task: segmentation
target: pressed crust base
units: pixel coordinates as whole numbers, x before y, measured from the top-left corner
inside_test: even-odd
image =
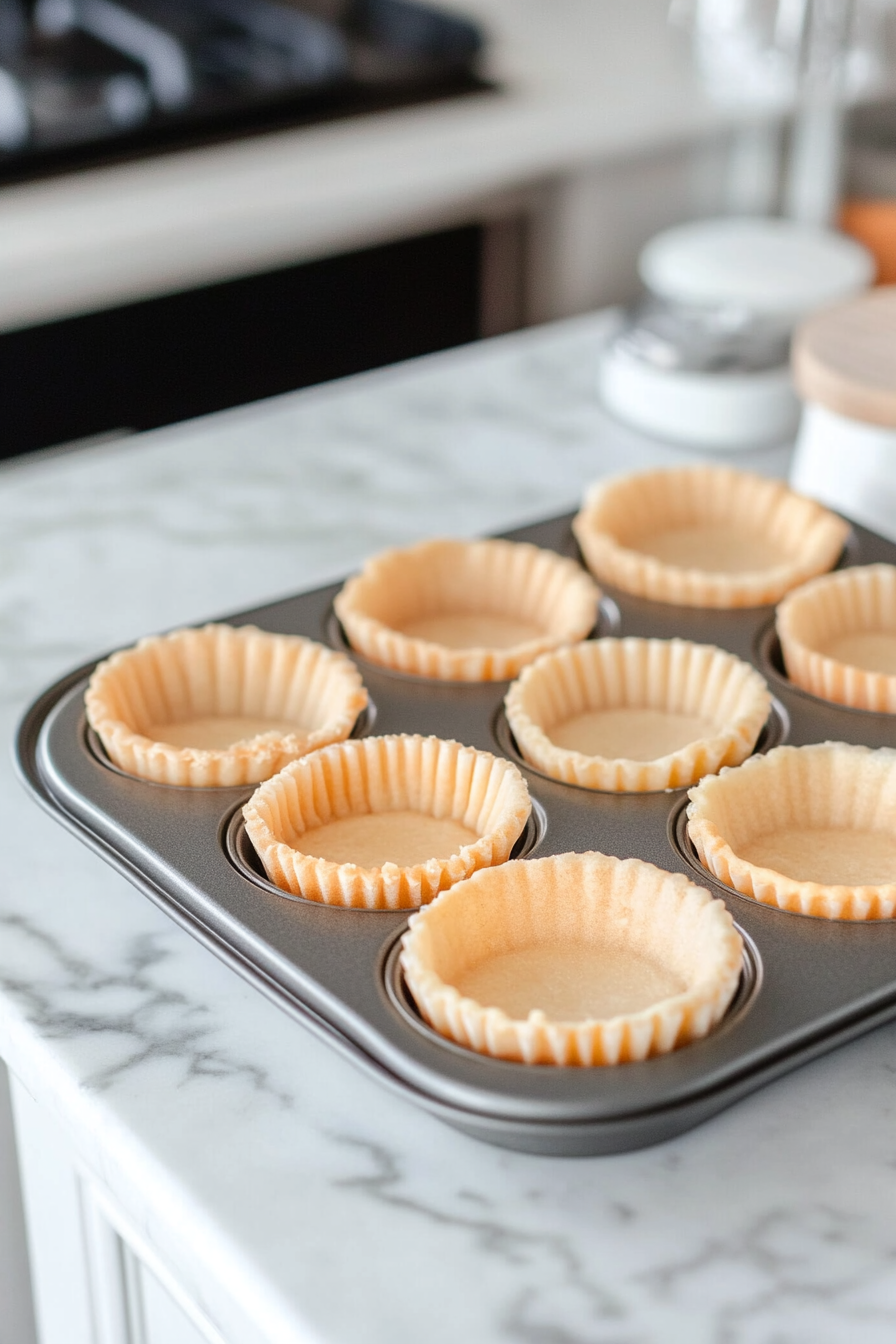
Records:
[[[159,783],[197,787],[231,786],[258,783],[307,751],[347,737],[368,701],[359,673],[349,658],[303,637],[272,634],[250,626],[210,625],[141,640],[135,647],[114,654],[95,669],[85,695],[86,715],[112,761],[125,772]]]
[[[738,764],[751,752],[770,711],[771,697],[763,679],[749,664],[718,648],[686,642],[628,638],[590,641],[543,656],[524,671],[508,691],[504,709],[520,750],[529,762],[558,780],[597,790],[646,791],[685,786],[726,765]]]
[[[815,580],[792,594],[781,603],[775,620],[788,678],[803,689],[830,702],[883,713],[896,713],[896,566],[879,564],[849,568]]]
[[[834,919],[856,920],[892,918],[896,910],[896,751],[836,743],[824,743],[801,747],[778,747],[764,757],[753,757],[740,767],[704,780],[690,792],[688,831],[703,866],[724,884],[753,899],[788,911]]]
[[[451,818],[435,818],[406,809],[389,812],[340,818],[303,832],[301,840],[303,852],[336,864],[351,863],[364,868],[378,868],[389,862],[404,867],[424,863],[435,854],[455,854],[464,846],[475,844],[479,837],[476,832]]]
[[[550,727],[550,736],[555,745],[562,749],[611,760],[627,759],[637,762],[647,762],[679,751],[713,734],[715,726],[708,718],[655,709],[618,708],[592,711],[576,715]]]
[[[257,716],[201,716],[178,722],[169,722],[149,725],[145,735],[155,741],[162,741],[178,748],[225,751],[239,743],[269,734],[283,737],[294,733],[296,725],[285,720],[278,720]]]
[[[442,680],[490,681],[508,679],[544,651],[585,637],[595,624],[600,593],[588,575],[573,561],[528,544],[496,540],[469,542],[436,539],[410,548],[389,550],[366,562],[360,574],[348,581],[333,604],[351,646],[376,663],[405,672]]]
[[[410,991],[426,1020],[441,1034],[480,1053],[527,1063],[570,1065],[616,1064],[665,1053],[707,1034],[722,1017],[736,990],[742,966],[742,942],[723,903],[679,875],[669,874],[641,861],[586,853],[512,862],[479,873],[452,888],[412,919],[402,946],[401,962]]]
[[[560,941],[495,955],[459,974],[456,987],[462,996],[501,1010],[510,1018],[524,1019],[537,1010],[553,1021],[577,1021],[594,1020],[641,1012],[664,999],[685,992],[685,980],[655,958],[620,948],[590,947]]]
[[[593,486],[572,526],[589,568],[601,581],[654,600],[688,606],[721,608],[755,606],[776,602],[784,593],[836,564],[849,531],[847,523],[816,503],[797,494],[779,482],[728,468],[702,466],[633,474]]]
[[[896,871],[896,833],[883,833],[870,830],[836,831],[815,827],[785,826],[741,845],[741,857],[752,866],[775,869],[800,882],[812,882],[824,885],[878,885],[888,882]]]
[[[429,737],[395,735],[352,740],[326,748],[297,761],[257,789],[243,810],[247,832],[271,881],[292,894],[333,905],[375,909],[415,908],[477,869],[506,861],[532,810],[525,780],[511,762],[457,743]]]

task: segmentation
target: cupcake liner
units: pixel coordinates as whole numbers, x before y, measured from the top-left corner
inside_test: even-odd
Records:
[[[368,701],[359,673],[349,658],[303,637],[271,634],[250,626],[210,625],[141,640],[135,647],[116,653],[96,667],[85,695],[87,717],[113,763],[126,772],[161,784],[197,787],[233,786],[260,782],[303,753],[347,737]],[[179,747],[146,735],[155,725],[172,725],[193,719],[235,717],[296,725],[290,732],[274,730],[247,737],[226,748]]]
[[[593,852],[511,862],[456,885],[412,919],[402,947],[401,964],[410,990],[425,1019],[441,1034],[480,1053],[531,1064],[610,1065],[663,1054],[706,1035],[720,1021],[736,991],[742,967],[742,942],[724,905],[681,875],[669,874],[637,859],[621,860]],[[637,1011],[579,1020],[552,1020],[536,1004],[523,1019],[464,995],[456,985],[481,965],[504,954],[589,948],[606,958],[635,955],[682,988]],[[552,989],[542,984],[530,997],[547,1000]]]
[[[246,829],[271,881],[295,895],[332,905],[376,909],[413,909],[479,868],[505,862],[524,828],[531,809],[527,785],[513,763],[485,752],[433,737],[398,735],[346,741],[297,760],[259,788],[243,809]],[[389,862],[370,869],[354,863],[337,863],[302,852],[302,833],[342,818],[393,813],[404,810],[436,818],[452,818],[480,837],[449,856],[436,856],[408,867]]]
[[[529,762],[557,780],[596,790],[641,792],[686,786],[726,765],[737,765],[751,753],[770,712],[771,697],[763,678],[749,664],[718,648],[680,640],[604,638],[543,655],[512,684],[505,699],[505,713],[520,750]],[[586,754],[557,745],[551,738],[553,728],[584,712],[619,709],[645,709],[706,719],[713,731],[677,750],[648,761]]]
[[[586,637],[595,624],[600,593],[589,576],[573,561],[532,545],[498,540],[470,542],[435,540],[404,549],[392,549],[366,562],[360,574],[348,581],[333,603],[350,645],[373,662],[404,672],[441,680],[487,681],[508,679],[544,651]],[[454,647],[402,631],[406,625],[441,615],[504,618],[532,626],[536,633],[508,647]]]
[[[756,606],[775,602],[786,592],[819,573],[831,569],[839,557],[849,531],[848,524],[818,504],[789,490],[783,483],[727,468],[701,466],[629,475],[593,486],[572,526],[589,569],[603,582],[659,602],[698,607],[727,608]],[[758,555],[767,547],[769,560],[733,573],[714,566],[712,559],[700,567],[665,562],[645,551],[654,536],[699,527],[722,529],[716,539],[719,546],[745,544]]]
[[[812,694],[834,703],[882,713],[896,713],[896,675],[867,670],[824,652],[831,641],[841,636],[869,634],[889,634],[896,644],[896,566],[877,564],[847,569],[812,581],[788,596],[777,609],[776,626],[789,680]]]
[[[843,920],[888,919],[896,913],[896,882],[843,884],[801,880],[745,859],[740,854],[757,840],[785,832],[790,828],[820,832],[828,844],[840,833],[879,833],[885,836],[896,834],[896,751],[831,742],[800,747],[783,746],[714,777],[706,778],[690,792],[687,829],[702,864],[722,883],[755,900],[791,912]]]

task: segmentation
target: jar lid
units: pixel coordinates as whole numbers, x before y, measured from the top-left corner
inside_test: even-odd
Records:
[[[674,303],[739,307],[752,314],[793,323],[820,306],[840,301],[864,289],[874,278],[874,261],[867,249],[845,235],[783,218],[729,218],[703,220],[671,228],[653,237],[638,258],[641,278],[652,292]]]
[[[896,289],[895,285],[879,288],[839,306],[810,317],[796,332],[792,350],[792,367],[797,390],[804,400],[815,402],[844,417],[870,424],[896,428]]]

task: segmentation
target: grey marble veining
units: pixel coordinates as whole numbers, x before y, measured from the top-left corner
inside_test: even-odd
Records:
[[[896,1128],[896,1028],[886,1028],[792,1075],[674,1142],[619,1157],[566,1161],[507,1153],[461,1136],[386,1092],[260,997],[27,799],[7,763],[0,768],[5,860],[0,873],[0,1050],[32,1094],[63,1123],[82,1161],[231,1344],[676,1344],[889,1344],[896,1331]],[[610,469],[677,460],[683,455],[608,424],[594,402],[594,363],[602,325],[588,319],[491,343],[157,433],[0,471],[0,731],[8,739],[21,708],[37,690],[73,665],[148,631],[202,619],[333,578],[379,547],[440,532],[475,535],[573,506],[585,482]],[[738,459],[771,472],[786,469],[781,451]]]

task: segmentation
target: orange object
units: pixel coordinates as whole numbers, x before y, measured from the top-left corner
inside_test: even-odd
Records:
[[[840,215],[840,227],[848,234],[866,246],[874,255],[877,265],[877,284],[896,284],[896,199],[853,199],[843,202]]]

